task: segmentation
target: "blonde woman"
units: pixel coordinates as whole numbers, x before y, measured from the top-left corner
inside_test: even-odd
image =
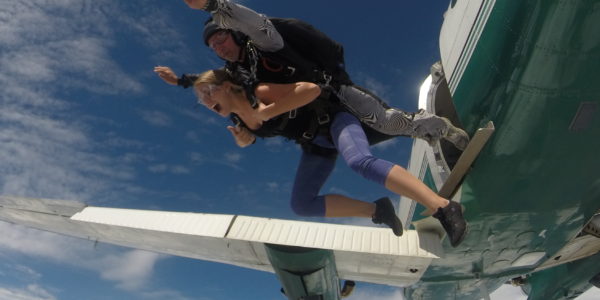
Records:
[[[402,225],[396,214],[391,201],[386,197],[377,200],[373,203],[363,201],[337,194],[319,195],[319,191],[334,168],[337,154],[341,154],[347,164],[363,177],[378,183],[395,193],[409,197],[435,212],[434,216],[440,221],[448,234],[452,246],[457,246],[464,238],[467,226],[458,203],[442,198],[403,168],[393,163],[373,156],[369,149],[369,138],[359,120],[340,105],[319,97],[323,92],[318,85],[308,82],[299,82],[287,84],[259,83],[252,92],[234,84],[226,71],[221,69],[203,72],[194,83],[194,89],[200,102],[214,112],[224,117],[232,117],[239,125],[228,127],[238,146],[245,147],[253,143],[257,136],[264,137],[279,135],[295,140],[301,144],[303,152],[297,171],[291,198],[291,206],[295,213],[304,216],[349,217],[370,217],[375,224],[383,223],[390,227],[397,236],[402,235]],[[254,109],[251,105],[255,100],[258,105]]]

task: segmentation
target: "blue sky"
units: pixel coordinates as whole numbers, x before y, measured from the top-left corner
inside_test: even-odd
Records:
[[[280,139],[263,140],[247,149],[237,148],[225,127],[229,122],[196,105],[192,92],[164,84],[151,70],[157,65],[169,65],[177,72],[197,72],[221,66],[222,62],[201,42],[201,27],[208,14],[191,10],[180,0],[165,1],[17,0],[9,0],[0,6],[0,194],[76,200],[99,206],[235,214],[292,219],[298,219],[289,208],[288,199],[299,154],[296,144]],[[225,265],[163,255],[70,238],[0,222],[0,300],[107,299],[282,299],[275,275]],[[246,0],[243,4],[268,15],[306,19],[344,45],[348,69],[355,82],[371,89],[394,106],[415,111],[419,84],[427,76],[430,65],[439,59],[437,39],[447,1],[270,1]],[[341,161],[323,191],[343,193],[370,201],[391,193],[355,175]],[[412,140],[399,138],[375,147],[375,154],[406,166]],[[401,290],[389,287],[361,284],[351,299],[401,299]],[[496,293],[498,300],[509,296],[525,300],[518,290],[508,288]],[[306,219],[315,221],[370,224],[358,219]]]

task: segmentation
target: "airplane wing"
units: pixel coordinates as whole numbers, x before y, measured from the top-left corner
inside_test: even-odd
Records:
[[[318,293],[324,294],[333,290],[333,296],[324,299],[339,299],[339,280],[331,280],[336,278],[399,286],[407,286],[416,283],[432,261],[444,255],[437,233],[408,230],[399,238],[393,235],[389,229],[357,226],[272,219],[245,216],[124,209],[88,206],[79,202],[71,201],[0,196],[0,220],[80,238],[162,253],[229,264],[252,269],[276,273],[285,289],[287,296],[307,294],[308,287],[297,289],[294,284],[299,282],[296,275],[302,273],[294,263],[300,259],[306,261],[304,265],[319,264],[317,268],[309,267],[301,281],[305,284],[313,282]],[[325,279],[331,281],[328,287],[319,287]]]

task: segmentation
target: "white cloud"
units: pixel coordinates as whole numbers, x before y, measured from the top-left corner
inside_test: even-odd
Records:
[[[206,160],[203,154],[201,153],[196,152],[192,152],[188,154],[190,155],[189,156],[190,160],[194,163],[200,164],[204,162]]]
[[[89,120],[99,122],[96,117],[83,115],[79,109],[80,99],[74,99],[83,92],[94,96],[144,93],[142,85],[132,71],[123,67],[113,55],[115,49],[120,46],[116,40],[121,34],[134,37],[136,41],[154,49],[169,44],[169,48],[180,59],[191,57],[190,52],[178,41],[182,40],[164,13],[157,7],[151,8],[142,1],[137,3],[113,1],[73,0],[13,0],[3,1],[0,7],[0,94],[0,190],[3,194],[100,201],[107,198],[120,199],[114,194],[139,189],[132,183],[137,175],[131,165],[137,162],[152,161],[152,157],[138,153],[116,157],[103,150],[119,147],[140,149],[143,143],[122,138],[116,135],[96,132]],[[18,253],[96,272],[125,289],[142,289],[148,293],[165,293],[144,286],[152,274],[159,255],[141,251],[105,250],[97,252],[91,242],[23,228],[0,222],[0,258]],[[0,285],[0,299],[56,299],[52,294],[40,286],[34,284],[23,288]],[[32,282],[39,280],[40,273],[28,266],[11,266],[20,277]],[[171,120],[160,113],[153,118],[154,124],[165,125]],[[188,168],[181,166],[171,166],[169,171],[179,174],[188,173]],[[107,144],[97,138],[99,134],[105,136]],[[139,10],[123,9],[138,5]],[[136,48],[136,43],[132,42],[127,45]]]
[[[190,141],[196,144],[201,142],[201,140],[198,135],[195,131],[187,131],[185,134],[185,138]]]
[[[144,299],[154,299],[161,300],[165,299],[174,300],[192,300],[192,299],[187,297],[183,296],[180,292],[172,290],[159,290],[161,291],[157,291],[143,292]],[[211,300],[211,298],[200,296],[199,295],[199,298],[196,295],[193,299],[195,300]]]
[[[154,173],[163,173],[168,171],[169,167],[168,165],[164,164],[159,164],[155,165],[152,165],[148,167],[148,170]]]
[[[209,49],[200,48],[192,52],[183,41],[187,39],[179,31],[180,26],[186,26],[190,24],[176,24],[177,20],[171,19],[165,11],[156,5],[147,5],[143,0],[140,4],[136,4],[136,15],[122,14],[117,15],[118,21],[123,24],[123,28],[130,32],[128,35],[154,51],[151,55],[153,61],[174,61],[180,64],[188,65],[191,60],[197,59],[198,51],[205,51],[208,53]],[[129,5],[124,2],[118,2],[118,5]],[[196,37],[200,40],[200,36]]]
[[[297,144],[290,141],[282,137],[273,137],[271,138],[259,139],[259,142],[263,143],[266,150],[270,152],[279,153],[288,151],[292,151],[299,154],[301,151],[301,147]]]
[[[119,287],[128,290],[138,290],[143,287],[146,282],[153,272],[153,268],[156,262],[160,258],[159,254],[138,250],[133,250],[121,255],[111,255],[100,260],[102,264],[101,271],[102,278],[119,282]]]
[[[226,128],[227,122],[222,118],[215,118],[214,114],[209,112],[205,114],[205,110],[195,109],[184,109],[182,110],[176,110],[179,114],[196,122],[200,123],[199,129],[205,129],[204,125],[222,128],[222,130],[226,131],[225,126]],[[210,130],[214,130],[212,127]]]
[[[119,160],[126,164],[138,163],[142,162],[143,163],[152,162],[155,158],[152,156],[147,154],[137,153],[125,153],[120,156]]]
[[[42,274],[30,267],[14,261],[16,260],[9,255],[8,256],[9,252],[4,253],[3,251],[0,251],[0,258],[2,258],[2,263],[0,263],[0,282],[4,282],[10,280],[15,280],[19,282],[38,282],[43,276]]]
[[[16,271],[21,272],[21,273],[26,275],[26,276],[35,280],[41,278],[42,276],[40,273],[29,267],[24,265],[16,265],[15,268]]]
[[[343,189],[338,187],[333,186],[328,189],[328,193],[333,194],[337,194],[348,195],[351,194],[347,191]]]
[[[267,192],[275,192],[279,191],[280,187],[279,183],[275,182],[267,182],[266,184],[267,188]]]
[[[179,165],[157,164],[153,165],[150,165],[148,168],[149,171],[153,173],[169,173],[177,175],[184,174],[188,174],[192,172],[186,167]]]
[[[112,178],[126,180],[132,178],[133,174],[126,168],[111,166],[111,158],[91,152],[87,149],[93,147],[94,142],[87,138],[86,133],[76,125],[42,116],[36,116],[27,112],[11,112],[6,108],[0,108],[0,115],[6,123],[0,129],[0,186],[3,194],[22,195],[37,195],[48,197],[75,199],[89,199],[95,194],[107,188],[110,183],[106,178]]]
[[[283,146],[284,144],[284,139],[279,137],[275,137],[277,138],[269,138],[264,140],[266,145],[270,150],[274,150],[273,147],[277,147],[278,148]]]
[[[237,170],[243,170],[236,164],[242,159],[242,155],[238,153],[225,153],[222,158],[216,158],[208,156],[203,153],[193,152],[188,154],[190,162],[195,165],[201,165],[207,163],[223,165],[231,168]]]
[[[76,110],[76,103],[62,95],[67,91],[85,91],[98,94],[133,93],[142,92],[141,84],[131,75],[126,73],[111,55],[115,34],[111,28],[116,19],[132,25],[135,16],[124,15],[118,7],[118,2],[78,1],[41,1],[17,0],[4,3],[0,9],[0,69],[4,70],[0,76],[0,157],[0,189],[4,194],[38,196],[71,199],[98,199],[100,195],[108,198],[136,175],[126,164],[148,158],[140,155],[117,158],[102,154],[98,150],[103,147],[139,147],[139,142],[131,142],[114,135],[107,138],[113,144],[101,145],[93,138],[93,129]],[[99,258],[90,242],[9,225],[2,222],[0,226],[0,249],[48,259],[55,262],[80,267],[100,273],[105,278],[117,282],[123,288],[139,288],[151,274],[158,255],[140,251],[123,252],[114,251]],[[26,289],[2,288],[3,295],[11,295],[11,299],[54,299],[34,285]],[[30,279],[35,280],[36,271],[27,266],[21,266],[21,273],[29,271]],[[187,173],[186,167],[176,166],[171,169],[176,173]],[[124,270],[128,270],[132,276],[124,276]],[[162,124],[169,120],[159,117]]]
[[[86,200],[115,189],[111,179],[123,181],[133,178],[134,174],[128,167],[113,163],[113,158],[94,151],[100,146],[91,136],[92,129],[75,109],[74,100],[62,98],[59,94],[67,91],[82,90],[94,93],[140,92],[142,86],[131,76],[125,73],[110,55],[110,48],[113,44],[114,34],[108,29],[112,16],[121,13],[110,3],[91,1],[26,1],[22,0],[3,5],[0,9],[0,67],[3,71],[0,75],[0,131],[0,188],[4,194],[38,196]]]
[[[171,126],[172,122],[171,118],[166,114],[162,112],[158,111],[140,111],[140,114],[145,121],[152,125],[160,127],[166,127]]]
[[[25,45],[11,49],[3,49],[4,54],[0,58],[0,63],[5,71],[11,75],[9,83],[18,85],[24,81],[34,85],[43,84],[50,84],[50,91],[62,87],[82,89],[100,93],[113,94],[120,91],[135,92],[141,92],[141,85],[132,77],[124,72],[112,59],[108,48],[112,42],[103,37],[93,37],[74,33],[70,36],[50,35],[55,40],[43,40],[31,45]],[[66,27],[67,31],[76,29]],[[23,27],[28,28],[28,24]]]
[[[118,250],[107,250],[97,251],[93,242],[64,236],[13,225],[0,221],[0,243],[0,252],[12,251],[35,257],[46,259],[58,264],[78,267],[99,273],[105,279],[117,282],[117,286],[126,290],[139,290],[147,288],[146,283],[153,273],[154,264],[163,256],[158,254],[139,250],[122,251]]]
[[[174,174],[188,174],[192,172],[187,168],[187,167],[179,165],[174,165],[176,166],[172,166],[171,172]]]
[[[364,87],[372,92],[384,101],[390,104],[390,100],[388,99],[388,95],[390,88],[389,86],[381,82],[371,75],[359,72],[354,76],[355,80],[360,83],[360,85]]]
[[[53,300],[58,299],[48,291],[38,285],[31,284],[23,288],[5,287],[0,286],[0,300]]]
[[[238,152],[229,152],[224,154],[225,160],[230,163],[237,163],[242,159],[242,155]]]

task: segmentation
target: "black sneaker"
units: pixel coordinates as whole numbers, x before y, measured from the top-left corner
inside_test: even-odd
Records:
[[[375,201],[376,207],[375,213],[372,218],[373,223],[378,224],[385,224],[391,228],[396,236],[401,236],[403,233],[403,228],[401,222],[396,215],[394,207],[391,201],[388,197],[384,197]]]
[[[462,208],[460,204],[451,200],[450,203],[446,207],[440,208],[433,214],[433,217],[437,218],[440,222],[445,230],[450,240],[452,247],[457,247],[463,240],[466,235],[467,224],[462,214]]]

